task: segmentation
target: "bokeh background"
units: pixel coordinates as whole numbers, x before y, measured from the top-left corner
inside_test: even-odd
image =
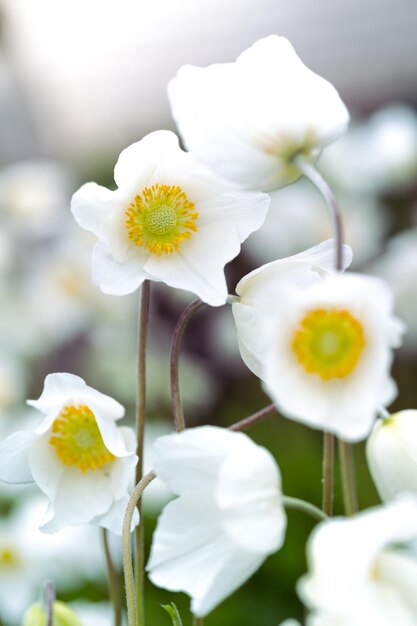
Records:
[[[289,37],[305,64],[335,84],[353,117],[350,133],[325,151],[318,166],[332,184],[343,209],[347,242],[354,248],[354,270],[380,275],[389,281],[397,297],[397,312],[406,322],[409,330],[393,367],[400,393],[392,409],[417,408],[417,44],[417,6],[413,0],[318,0],[152,0],[0,0],[0,437],[30,426],[38,417],[25,406],[25,399],[39,396],[46,373],[57,371],[74,372],[127,406],[126,424],[134,420],[137,294],[121,298],[103,295],[90,281],[90,255],[94,241],[74,224],[69,211],[70,195],[88,179],[113,187],[113,166],[121,149],[159,127],[173,129],[165,87],[181,65],[230,61],[260,37],[275,33]],[[88,626],[111,626],[105,571],[98,529],[77,527],[46,537],[37,530],[46,502],[31,487],[13,488],[0,485],[0,626],[19,626],[25,607],[39,596],[45,579],[54,579],[60,599],[74,602]],[[201,310],[187,329],[181,366],[181,382],[188,424],[229,425],[270,403],[258,380],[247,370],[240,359],[230,307]],[[313,523],[300,513],[290,512],[286,543],[249,582],[206,619],[207,626],[277,626],[284,618],[304,616],[294,588],[305,569],[305,543]],[[227,269],[230,292],[245,273],[266,262],[300,251],[332,235],[326,210],[314,189],[302,181],[273,194],[268,223],[245,243],[241,254]],[[281,468],[285,493],[320,504],[321,478],[321,435],[277,415],[250,430],[252,438],[271,449]],[[151,440],[172,429],[168,379],[168,352],[175,321],[192,296],[157,284],[152,289],[149,353],[149,419],[145,465],[151,468]],[[184,616],[184,626],[190,623],[187,598],[148,586],[147,600],[148,624],[170,624],[159,604],[175,600]],[[355,449],[361,507],[379,502],[366,466],[363,444]],[[168,495],[157,484],[146,498],[148,546],[157,514]],[[336,512],[342,512],[339,477],[336,473]],[[120,563],[120,541],[115,537],[111,548]]]

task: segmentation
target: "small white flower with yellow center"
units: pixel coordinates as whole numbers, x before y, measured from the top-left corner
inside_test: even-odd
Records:
[[[312,620],[307,622],[309,626],[382,626],[417,626],[417,557],[413,543],[417,538],[417,500],[413,498],[404,498],[390,504],[362,512],[348,519],[338,518],[321,523],[313,532],[309,540],[307,552],[309,571],[299,582],[298,590],[303,601],[313,612]]]
[[[155,585],[174,591],[184,591],[192,597],[192,612],[198,616],[204,616],[241,585],[259,568],[268,555],[279,549],[283,543],[286,525],[286,518],[282,502],[280,472],[271,454],[243,434],[212,426],[205,426],[158,438],[155,443],[154,471],[178,497],[167,505],[160,516],[153,540],[150,559],[147,565],[150,578]]]
[[[258,377],[262,378],[263,358],[265,352],[264,317],[271,308],[271,295],[276,289],[289,286],[303,289],[312,284],[323,281],[325,276],[333,271],[335,264],[335,240],[327,240],[307,250],[289,257],[283,258],[261,266],[242,278],[236,287],[236,292],[239,296],[239,301],[233,303],[232,308],[237,329],[240,353],[245,363]],[[343,270],[348,267],[352,259],[352,252],[349,246],[343,245]]]
[[[91,522],[121,534],[123,517],[129,496],[128,489],[137,460],[135,453],[136,443],[133,429],[126,427],[118,427],[115,422],[124,416],[124,409],[118,402],[88,386],[82,379],[71,374],[49,374],[45,380],[44,390],[38,401],[27,401],[44,414],[44,418],[34,431],[16,432],[5,439],[0,446],[0,479],[8,483],[24,483],[34,481],[49,498],[50,503],[42,529],[46,532],[56,532],[65,526]]]
[[[216,177],[197,162],[194,156],[181,150],[176,136],[168,131],[156,131],[124,150],[119,157],[114,174],[117,189],[112,191],[92,183],[84,184],[72,198],[72,212],[79,225],[95,234],[100,239],[93,254],[93,279],[106,294],[121,295],[133,292],[147,279],[163,282],[172,287],[191,291],[204,301],[214,306],[225,304],[227,289],[223,267],[239,253],[241,243],[264,222],[270,198],[264,194],[252,192],[239,192],[236,188]]]
[[[260,40],[240,55],[235,63],[218,64],[203,68],[186,65],[180,69],[176,78],[169,84],[168,93],[174,118],[187,147],[217,173],[247,189],[270,190],[294,181],[301,175],[293,160],[300,153],[314,161],[325,146],[337,139],[347,128],[349,115],[335,88],[326,80],[310,70],[304,65],[287,39],[273,35]]]
[[[371,474],[380,496],[383,501],[388,501],[405,492],[411,492],[417,496],[417,410],[404,410],[379,420],[376,424],[367,442],[366,454]]]
[[[392,401],[396,394],[396,386],[389,374],[393,348],[399,345],[404,325],[392,313],[393,299],[388,286],[378,279],[352,274],[329,274],[325,279],[304,289],[282,289],[270,294],[270,309],[264,317],[266,324],[262,375],[266,390],[282,413],[288,417],[305,423],[312,427],[329,431],[348,441],[357,441],[367,436],[379,409]]]

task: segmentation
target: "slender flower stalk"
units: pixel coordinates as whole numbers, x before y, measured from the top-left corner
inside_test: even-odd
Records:
[[[54,586],[52,582],[47,582],[45,586],[45,595],[46,617],[46,626],[53,626],[53,608],[55,600],[55,591]]]
[[[356,485],[354,454],[353,446],[339,439],[339,454],[341,474],[344,505],[345,513],[350,516],[358,512],[358,503]]]
[[[323,444],[323,480],[322,503],[322,511],[328,516],[332,516],[333,512],[334,486],[334,436],[330,433],[324,431]]]
[[[107,569],[109,588],[109,592],[113,608],[113,616],[114,614],[113,622],[114,626],[121,626],[122,622],[122,608],[119,576],[113,561],[110,550],[108,539],[108,531],[104,528],[102,528],[102,537],[105,556]]]
[[[136,486],[130,498],[126,511],[124,519],[122,540],[123,556],[123,565],[126,593],[126,598],[128,617],[128,626],[137,626],[139,617],[136,597],[135,592],[135,580],[132,561],[131,529],[134,512],[145,488],[155,477],[155,473],[151,472],[142,478],[142,479]]]
[[[277,410],[274,404],[270,404],[257,412],[231,425],[228,429],[235,431],[242,431],[247,429],[266,418],[275,413]]]
[[[307,514],[314,518],[315,520],[320,521],[326,520],[328,517],[326,513],[325,513],[317,507],[310,503],[301,499],[296,498],[283,495],[283,502],[285,509],[291,509],[299,511]]]
[[[193,616],[193,619],[192,626],[203,626],[204,622],[203,618],[195,616]]]
[[[186,328],[191,318],[205,304],[200,299],[196,299],[185,308],[178,321],[174,331],[171,348],[170,361],[170,371],[171,393],[171,397],[174,417],[174,421],[177,432],[185,429],[185,422],[184,415],[180,393],[179,380],[179,360],[182,338]]]
[[[136,412],[137,454],[139,458],[136,470],[136,484],[140,484],[143,476],[143,461],[144,439],[146,404],[146,350],[149,315],[150,291],[150,280],[145,280],[142,286],[141,293],[140,311],[138,321],[138,368]],[[138,500],[139,523],[135,531],[136,541],[136,553],[135,570],[137,602],[137,622],[138,626],[144,626],[144,525],[143,521],[141,501]]]

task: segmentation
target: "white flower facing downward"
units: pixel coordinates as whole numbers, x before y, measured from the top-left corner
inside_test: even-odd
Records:
[[[174,118],[187,147],[219,174],[238,183],[244,188],[269,190],[293,181],[301,174],[291,161],[296,155],[302,153],[312,160],[318,157],[322,148],[339,137],[347,128],[349,115],[335,88],[327,81],[307,68],[302,62],[287,39],[274,35],[260,40],[240,55],[235,63],[218,64],[203,68],[186,65],[180,69],[176,78],[169,84],[168,93]]]
[[[307,553],[310,572],[299,581],[299,594],[309,609],[313,611],[317,619],[307,623],[320,625],[363,626],[417,626],[417,558],[410,543],[417,538],[417,502],[414,498],[401,500],[391,504],[361,513],[349,519],[336,519],[321,523],[314,531],[309,540]]]
[[[322,282],[325,276],[332,272],[335,266],[335,240],[327,240],[314,247],[292,256],[269,263],[253,271],[241,279],[236,287],[236,291],[240,298],[238,302],[233,303],[232,308],[237,329],[240,353],[245,363],[258,377],[263,378],[262,373],[266,339],[263,330],[265,324],[264,317],[272,307],[279,306],[279,302],[271,303],[271,293],[275,292],[277,288],[292,287],[302,289],[312,284]],[[352,252],[349,246],[344,245],[342,254],[344,270],[350,265],[352,258]]]
[[[128,488],[137,459],[135,454],[136,444],[133,429],[126,427],[118,427],[115,422],[124,415],[124,408],[116,401],[90,387],[78,376],[64,374],[51,374],[46,377],[43,393],[38,400],[27,402],[46,416],[33,431],[17,432],[6,438],[0,446],[0,479],[8,483],[24,483],[34,481],[51,501],[41,528],[46,532],[56,532],[65,526],[91,522],[121,534],[123,517],[129,496]]]
[[[72,198],[72,212],[79,225],[96,235],[99,241],[93,253],[93,280],[106,294],[121,295],[133,292],[147,279],[163,282],[172,287],[191,291],[204,301],[214,306],[225,304],[227,289],[223,267],[239,253],[241,243],[264,222],[270,198],[264,194],[252,192],[242,192],[216,177],[195,160],[192,155],[181,150],[176,135],[167,131],[156,131],[124,150],[119,157],[114,174],[117,189],[113,191],[88,182]]]
[[[154,535],[150,559],[147,565],[150,578],[155,585],[174,591],[184,591],[192,597],[192,612],[198,616],[204,616],[241,585],[258,569],[267,556],[280,548],[283,542],[286,523],[282,502],[279,470],[271,454],[265,449],[253,443],[246,435],[211,426],[204,426],[159,438],[154,445],[156,454],[154,469],[157,474],[178,497],[167,505],[161,515]]]
[[[262,375],[266,390],[280,411],[288,417],[305,423],[312,427],[331,432],[348,441],[357,441],[367,436],[379,409],[392,401],[396,394],[396,386],[389,374],[392,358],[392,348],[399,346],[403,325],[392,313],[393,299],[388,286],[378,279],[354,274],[329,274],[326,279],[305,288],[282,289],[270,294],[270,307],[265,317],[265,346]]]
[[[375,426],[367,442],[366,450],[368,463],[372,477],[382,500],[388,501],[404,492],[413,492],[417,497],[417,410],[403,410],[378,421]]]

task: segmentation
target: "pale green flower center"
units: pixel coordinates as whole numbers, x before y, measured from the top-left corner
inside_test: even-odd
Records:
[[[361,324],[348,310],[332,308],[328,309],[320,308],[309,311],[300,322],[292,339],[291,346],[299,362],[309,374],[318,374],[322,379],[327,380],[335,378],[342,378],[348,375],[353,371],[359,360],[365,345],[365,335]]]
[[[67,466],[74,466],[83,471],[98,469],[117,458],[106,448],[93,412],[85,405],[70,405],[65,407],[53,422],[49,442],[55,449],[60,460]]]
[[[178,251],[181,242],[191,237],[192,233],[197,231],[196,222],[198,218],[194,203],[190,201],[184,191],[178,186],[161,185],[157,183],[146,189],[136,196],[126,211],[126,225],[129,239],[137,246],[145,246],[149,252],[158,256]]]

